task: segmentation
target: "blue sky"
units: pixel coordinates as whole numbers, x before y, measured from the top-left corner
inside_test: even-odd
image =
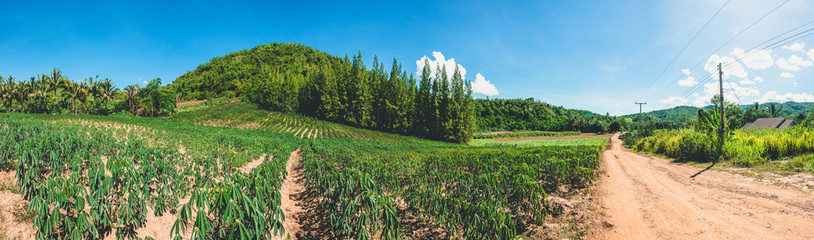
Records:
[[[778,47],[749,54],[753,47],[781,33],[814,20],[814,3],[803,0],[791,0],[719,50],[713,51],[785,0],[731,0],[668,69],[668,64],[710,17],[724,4],[725,0],[617,1],[412,1],[408,2],[304,1],[257,2],[151,1],[124,2],[104,1],[79,4],[33,1],[3,1],[0,6],[0,74],[25,79],[59,66],[70,79],[81,79],[98,75],[113,80],[119,88],[161,77],[166,85],[182,74],[213,57],[271,42],[298,42],[335,55],[353,54],[361,50],[369,66],[374,53],[389,66],[394,56],[411,72],[416,72],[416,62],[426,56],[432,60],[441,55],[467,69],[466,79],[475,80],[480,73],[479,85],[484,93],[493,94],[488,85],[494,85],[498,98],[535,98],[555,105],[617,115],[638,112],[634,101],[647,101],[646,111],[678,105],[704,105],[716,86],[704,86],[703,78],[718,60],[727,64],[727,98],[745,104],[757,101],[814,101],[813,60],[814,36],[803,38]],[[666,74],[653,83],[664,69]],[[813,27],[811,23],[797,32]],[[698,89],[682,95],[686,89]]]

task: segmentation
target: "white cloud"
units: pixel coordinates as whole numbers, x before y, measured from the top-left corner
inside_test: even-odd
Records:
[[[736,47],[730,54],[732,56],[738,58],[745,64],[747,68],[754,70],[758,70],[767,69],[773,65],[774,61],[771,56],[771,50],[751,50],[747,53],[742,49]]]
[[[662,103],[673,105],[682,105],[689,101],[688,100],[682,97],[677,96],[673,96],[666,99],[660,100],[661,104]]]
[[[725,97],[731,97],[729,98],[733,97],[728,95],[731,93],[726,90],[732,90],[739,97],[757,96],[760,94],[760,90],[750,87],[742,87],[737,84],[738,83],[732,83],[728,82],[724,84],[724,93]]]
[[[692,74],[691,73],[689,69],[683,69],[681,70],[683,74],[688,75]]]
[[[796,72],[800,70],[800,67],[789,63],[789,62],[785,60],[787,59],[781,58],[776,61],[778,67],[783,70],[788,70]]]
[[[782,46],[782,49],[786,49],[794,51],[804,52],[804,50],[805,44],[802,42],[797,42],[799,43],[795,43],[789,46],[786,45]]]
[[[794,75],[790,73],[786,72],[782,72],[784,73],[781,73],[780,77],[783,78],[794,78]]]
[[[489,97],[494,96],[499,94],[499,93],[495,86],[487,80],[479,73],[476,76],[475,80],[472,84],[472,91],[473,93],[483,95]]]
[[[814,66],[814,62],[806,60],[794,54],[786,59],[782,58],[778,59],[776,63],[779,68],[783,70],[787,70],[797,72],[801,70],[801,68],[809,67]]]
[[[721,57],[715,54],[713,54],[703,68],[715,76],[719,75],[717,67],[718,63],[722,63],[723,67],[723,73],[724,79],[728,79],[730,75],[740,78],[748,78],[748,72],[744,69],[742,65],[737,62],[734,58],[727,56]]]
[[[416,76],[420,76],[425,65],[425,60],[429,61],[430,75],[434,78],[438,72],[438,68],[445,69],[449,81],[453,76],[456,66],[458,67],[460,72],[464,79],[466,78],[466,69],[461,65],[456,63],[455,58],[446,59],[442,53],[434,50],[432,54],[434,61],[425,55],[420,59],[416,61],[416,65],[417,69]],[[487,80],[478,72],[475,79],[471,84],[473,94],[474,93],[489,97],[500,94],[499,93],[495,86]]]
[[[764,79],[762,77],[758,76],[757,75],[754,79],[755,82],[759,83],[763,83],[764,81]]]
[[[716,94],[718,94],[719,91],[717,82],[713,83],[707,83],[703,85],[704,89],[702,94],[694,94],[695,100],[693,101],[693,105],[696,106],[702,106],[709,105],[709,99]]]
[[[751,80],[747,79],[744,79],[738,82],[743,85],[751,85],[755,84],[755,82]]]
[[[731,53],[730,51],[730,56],[732,56],[738,58],[743,58],[745,55],[745,51],[743,49],[736,47],[735,47]]]
[[[806,60],[800,57],[795,54],[794,54],[786,60],[788,61],[788,62],[796,66],[803,67],[810,67],[814,65],[814,62]]]
[[[810,59],[814,60],[814,49],[810,49],[812,50],[809,50],[807,54]]]
[[[678,81],[678,85],[681,86],[689,87],[697,85],[698,83],[699,82],[695,81],[695,78],[691,76],[687,76],[687,78],[682,80],[680,80]]]
[[[741,87],[736,83],[726,82],[723,84],[724,90],[724,97],[726,101],[735,102],[741,98],[755,96],[760,96],[760,90],[755,88],[749,87]],[[693,106],[705,106],[710,104],[709,101],[713,96],[719,93],[719,85],[716,81],[715,83],[710,83],[704,84],[703,94],[699,95],[694,95],[695,99],[693,102]]]
[[[782,95],[778,95],[776,91],[767,91],[763,97],[761,98],[760,102],[784,102],[788,101],[803,102],[814,102],[814,95],[806,93],[802,93],[796,94],[790,92]]]
[[[421,76],[422,71],[425,63],[425,59],[429,60],[430,72],[433,78],[436,76],[439,65],[443,69],[445,68],[448,80],[452,78],[457,65],[461,74],[465,79],[466,73],[466,69],[459,64],[457,64],[454,58],[446,59],[442,53],[434,50],[432,54],[435,60],[429,59],[429,57],[425,56],[418,60],[416,62],[417,69],[416,76]]]
[[[795,88],[798,87],[798,83],[797,82],[793,82],[793,85]]]

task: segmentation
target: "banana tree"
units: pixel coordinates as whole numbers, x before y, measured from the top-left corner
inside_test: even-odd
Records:
[[[51,102],[53,95],[49,93],[49,86],[47,83],[47,79],[48,77],[44,75],[40,75],[38,80],[35,81],[33,77],[30,83],[31,91],[27,95],[29,100],[31,101],[29,112],[36,113],[48,113],[51,108]]]
[[[125,87],[125,93],[127,101],[128,101],[129,111],[135,115],[135,110],[137,106],[136,97],[137,96],[139,91],[139,87],[136,85],[130,85]]]
[[[49,90],[51,90],[53,95],[56,96],[60,84],[63,79],[62,72],[59,68],[55,68],[51,71],[50,75],[51,74],[47,79],[47,83],[49,86]]]
[[[4,85],[3,98],[5,102],[6,106],[6,111],[11,112],[15,112],[12,108],[12,103],[15,98],[17,90],[17,84],[14,80],[14,76],[9,76],[7,81]]]
[[[105,114],[109,113],[108,102],[114,98],[114,94],[116,90],[115,85],[113,85],[110,79],[106,79],[99,82],[98,82],[97,86],[100,100],[102,101],[103,107]]]
[[[716,151],[719,159],[722,157],[724,140],[728,137],[732,135],[733,131],[737,129],[738,126],[729,121],[725,118],[721,121],[721,117],[717,109],[707,110],[699,109],[698,114],[698,120],[696,124],[696,130],[705,132],[709,135],[717,139],[718,144],[716,144]],[[719,131],[724,131],[723,138],[718,135]],[[724,125],[722,127],[721,124],[723,122]]]
[[[77,102],[84,103],[87,98],[88,90],[87,92],[86,83],[84,81],[80,84],[72,81],[64,80],[63,83],[63,87],[66,91],[65,92],[67,97],[71,99],[71,109],[74,114],[78,114],[77,106]]]

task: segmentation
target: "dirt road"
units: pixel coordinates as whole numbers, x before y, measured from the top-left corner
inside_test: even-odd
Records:
[[[692,178],[703,169],[650,156],[631,152],[625,149],[615,135],[611,149],[603,153],[603,171],[599,185],[599,193],[603,210],[612,226],[597,232],[588,239],[814,239],[814,191],[764,183],[744,176],[712,170],[705,171]]]

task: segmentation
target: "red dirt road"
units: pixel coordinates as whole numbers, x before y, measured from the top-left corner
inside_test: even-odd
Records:
[[[712,170],[704,171],[694,178],[690,177],[703,169],[647,155],[630,152],[623,147],[615,135],[612,139],[612,148],[603,153],[603,163],[598,192],[604,213],[612,226],[596,232],[588,239],[814,239],[814,192],[786,186],[767,184],[745,176]]]

